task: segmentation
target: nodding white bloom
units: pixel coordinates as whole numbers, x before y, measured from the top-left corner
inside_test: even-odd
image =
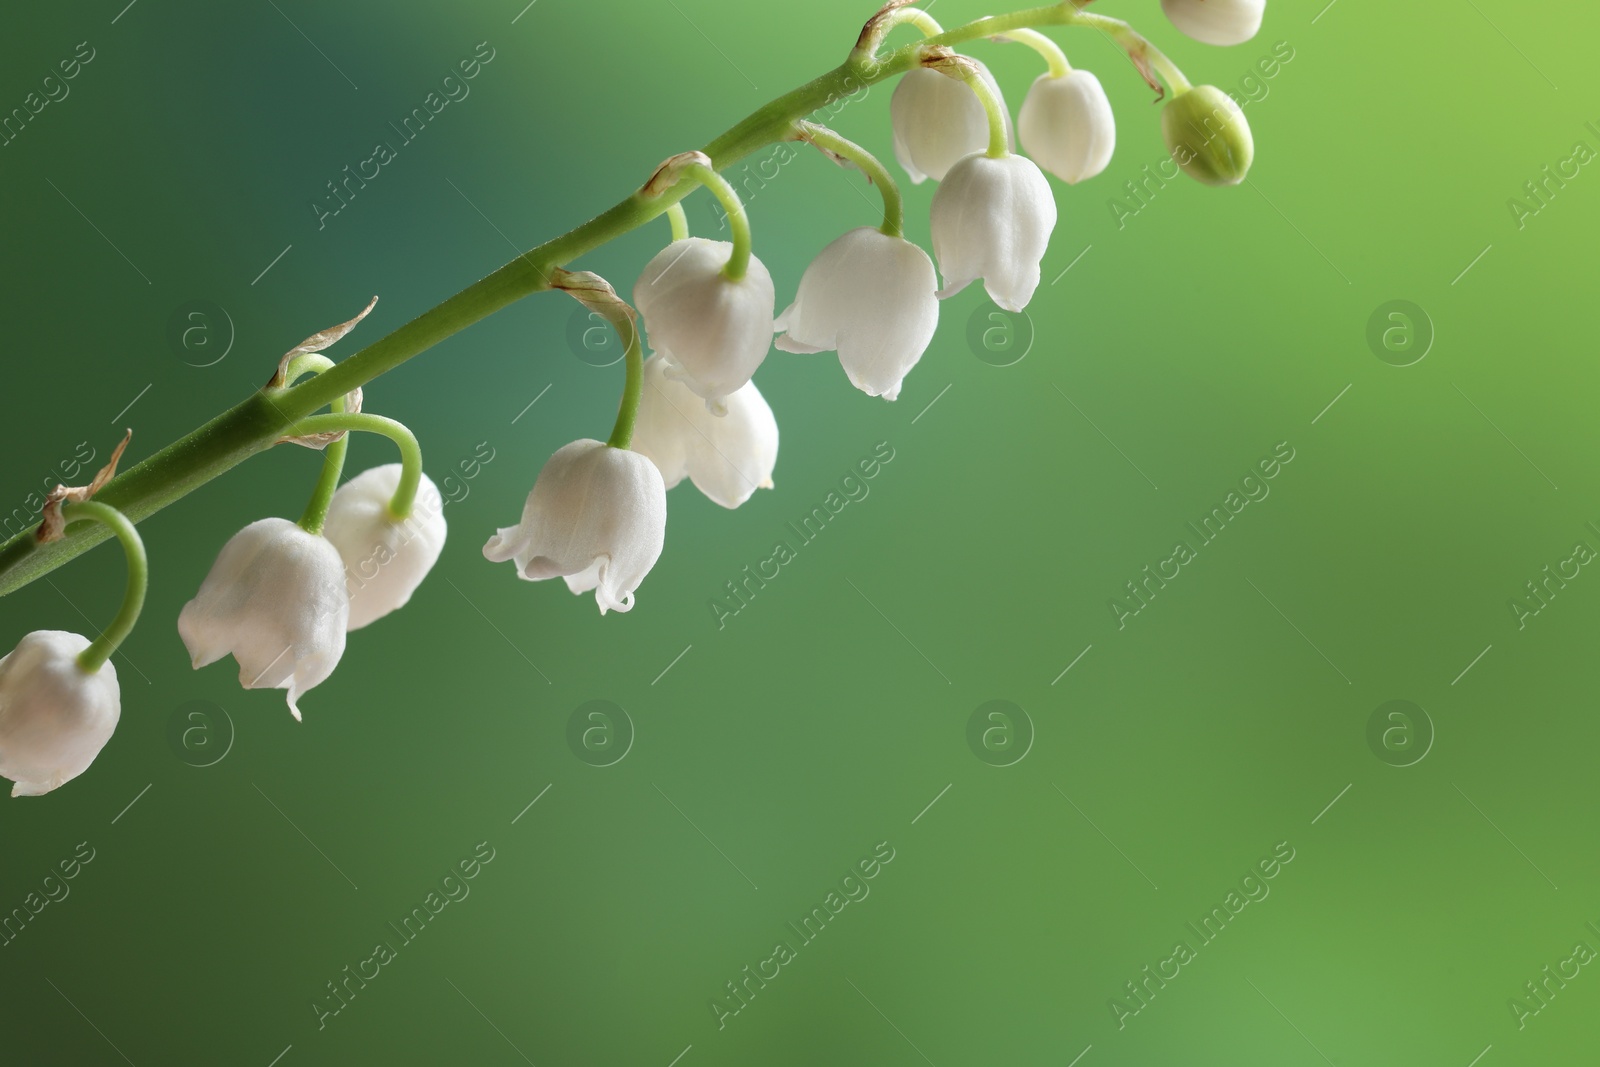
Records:
[[[996,159],[977,153],[962,160],[951,171],[934,196],[931,208],[932,241],[946,284],[939,297],[950,297],[981,276],[992,300],[1006,311],[1019,312],[1027,306],[1040,280],[1042,259],[1057,219],[1057,209],[1047,180],[1031,160],[1014,154]]]
[[[752,381],[725,398],[727,413],[720,417],[711,412],[685,385],[667,378],[663,360],[654,356],[645,362],[642,393],[631,448],[656,464],[668,491],[688,476],[703,494],[725,508],[734,509],[749,499],[757,488],[773,488],[771,477],[778,451],[778,427],[772,410]]]
[[[330,502],[323,533],[343,559],[350,605],[347,630],[355,631],[404,606],[438,560],[447,536],[442,497],[432,480],[423,474],[410,515],[395,520],[388,508],[401,479],[403,465],[394,463],[368,469],[338,488]]]
[[[990,128],[986,110],[969,84],[924,66],[905,73],[896,87],[890,102],[894,149],[898,161],[916,185],[930,178],[942,182],[953,165],[967,155],[985,150],[989,144]],[[1010,120],[999,85],[987,67],[973,60],[980,69],[980,75],[999,101],[1006,118],[1008,140],[1012,139]]]
[[[177,626],[197,670],[231,653],[240,667],[240,684],[245,688],[286,688],[289,711],[299,720],[298,698],[330,676],[344,652],[349,606],[342,558],[330,541],[282,518],[266,518],[248,525],[225,544],[195,597],[181,611]]]
[[[632,610],[635,592],[663,550],[666,520],[665,485],[656,464],[641,454],[584,438],[560,448],[545,465],[527,499],[520,524],[499,530],[484,546],[484,556],[492,562],[515,561],[520,578],[533,581],[563,576],[575,595],[594,590],[601,613]]]
[[[91,643],[84,636],[62,631],[36,631],[25,636],[14,650],[0,660],[0,775],[14,782],[12,797],[47,794],[85,771],[112,736],[120,716],[120,690],[115,670],[109,660],[93,673],[81,669],[77,658]]]
[[[1175,27],[1195,40],[1212,45],[1226,46],[1242,43],[1254,37],[1263,22],[1266,0],[1162,0],[1162,8]]]
[[[773,325],[780,333],[775,346],[786,352],[805,353],[836,350],[851,383],[869,395],[896,400],[904,378],[920,359],[936,332],[939,312],[937,279],[932,261],[921,248],[901,238],[889,236],[870,226],[851,230],[828,245],[805,270],[794,302]]]
[[[668,374],[716,407],[716,402],[746,385],[771,348],[770,325],[775,307],[775,288],[767,268],[752,255],[745,276],[736,282],[722,274],[734,248],[731,243],[692,237],[673,242],[654,257],[642,273],[634,291],[635,305],[643,318],[651,345],[666,362]]]
[[[1088,70],[1074,69],[1060,77],[1043,74],[1033,83],[1019,113],[1018,126],[1022,146],[1039,165],[1070,185],[1102,173],[1112,158],[1116,137],[1115,120],[1111,105],[1098,78]]]

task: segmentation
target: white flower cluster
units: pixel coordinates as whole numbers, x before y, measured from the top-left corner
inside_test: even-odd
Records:
[[[667,161],[634,200],[645,203],[692,179],[714,191],[735,224],[731,243],[680,235],[645,266],[628,307],[602,278],[555,268],[568,292],[606,315],[628,343],[628,385],[611,441],[577,440],[556,451],[539,474],[516,525],[499,530],[482,549],[490,561],[510,561],[527,581],[562,578],[573,593],[593,592],[600,611],[627,611],[665,546],[668,490],[687,478],[713,502],[734,509],[771,482],[778,451],[778,422],[751,379],[774,345],[787,353],[835,352],[850,382],[867,395],[893,400],[936,334],[940,302],[979,280],[997,306],[1021,312],[1034,296],[1058,211],[1045,171],[1071,186],[1104,172],[1115,149],[1116,127],[1107,95],[1092,72],[1070,68],[1058,47],[1033,30],[1015,30],[1001,38],[1031,44],[1051,67],[1032,84],[1014,123],[995,77],[981,64],[931,41],[897,85],[890,104],[894,154],[913,183],[939,182],[931,204],[932,257],[902,236],[900,194],[871,154],[822,127],[798,121],[792,134],[858,166],[883,189],[885,223],[850,230],[824,247],[803,274],[791,304],[779,314],[773,277],[752,252],[742,203],[708,156],[690,152]],[[441,555],[447,533],[440,492],[422,472],[414,438],[391,420],[361,415],[357,389],[328,416],[309,416],[285,439],[325,449],[353,427],[391,433],[406,461],[369,470],[335,490],[344,450],[332,453],[307,520],[261,519],[229,539],[177,624],[196,669],[232,654],[245,688],[281,688],[296,719],[300,697],[332,675],[348,635],[405,605]],[[114,527],[128,554],[131,583],[123,614],[98,641],[59,631],[30,632],[0,663],[0,771],[22,796],[48,792],[83,772],[109,740],[120,716],[120,691],[110,657],[143,603],[146,562],[131,523],[89,498],[112,477],[126,439],[90,486],[52,491],[37,539],[60,540],[68,523],[91,517]],[[1178,166],[1207,185],[1237,185],[1252,164],[1254,147],[1244,115],[1227,94],[1211,86],[1191,86],[1170,62],[1123,23],[1077,13],[1077,20],[1111,30],[1153,87],[1157,71],[1174,90],[1160,117],[1163,134]],[[1161,0],[1175,27],[1201,42],[1228,46],[1251,38],[1261,26],[1266,0]],[[334,365],[319,353],[348,333],[372,307],[353,320],[310,337],[285,355],[268,390],[288,390],[296,378]],[[931,17],[892,0],[862,34],[869,56],[891,27],[907,20],[937,36]],[[638,318],[654,354],[644,360]]]

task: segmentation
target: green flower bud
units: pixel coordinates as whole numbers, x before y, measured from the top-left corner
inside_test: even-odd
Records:
[[[1253,161],[1254,151],[1253,137],[1243,112],[1230,95],[1214,86],[1202,85],[1177,94],[1164,107],[1161,118],[1163,136],[1174,159],[1183,171],[1202,183],[1215,186],[1236,185],[1243,181]]]

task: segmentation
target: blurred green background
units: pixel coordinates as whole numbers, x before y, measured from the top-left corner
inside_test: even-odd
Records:
[[[1245,187],[1123,186],[1165,158],[1150,93],[1110,42],[1089,30],[1055,34],[1109,88],[1121,136],[1107,174],[1059,193],[1061,218],[1029,318],[1000,323],[976,286],[946,304],[940,334],[894,405],[851,390],[834,357],[773,354],[757,376],[783,427],[776,489],[726,513],[685,485],[672,493],[667,551],[624,616],[481,559],[482,541],[511,521],[550,452],[610,427],[622,368],[570,342],[573,306],[549,294],[510,308],[368,387],[367,408],[408,422],[449,499],[450,545],[410,608],[360,633],[295,724],[277,691],[241,692],[230,663],[192,673],[173,622],[227,536],[258,516],[299,515],[318,459],[278,448],[143,524],[155,578],[143,623],[118,657],[124,719],[91,771],[47,798],[0,801],[0,915],[40,900],[47,876],[86,842],[94,858],[0,950],[1,1060],[21,1064],[1072,1064],[1580,1064],[1593,1054],[1600,986],[1574,948],[1600,949],[1594,699],[1600,580],[1582,568],[1521,626],[1510,601],[1600,535],[1600,478],[1593,469],[1593,253],[1600,175],[1583,165],[1531,202],[1523,186],[1599,140],[1593,15],[1569,4],[1283,2],[1248,45],[1212,50],[1178,36],[1151,0],[1108,0],[1189,71],[1246,98],[1259,158]],[[101,0],[10,11],[0,46],[0,114],[23,102],[85,40],[93,58],[0,154],[6,356],[1,514],[21,508],[87,443],[102,461],[125,424],[138,459],[249,394],[291,344],[382,296],[345,356],[526,249],[609,206],[675,154],[842,59],[872,3],[364,2]],[[877,214],[859,181],[813,154],[765,171],[737,169],[782,304],[823,244]],[[108,545],[0,603],[0,647],[39,627],[87,630],[116,610],[123,562]],[[814,542],[719,630],[710,604],[882,442],[895,456]],[[1280,445],[1294,461],[1124,627],[1111,606]],[[321,228],[313,203],[474,54],[493,58],[392,162]],[[664,221],[580,260],[626,291],[667,235]],[[789,930],[876,849],[894,857],[811,943]],[[391,929],[476,850],[494,857],[410,944]],[[1292,857],[1209,945],[1191,930],[1276,848]],[[888,158],[888,85],[842,109],[832,124]],[[782,940],[796,956],[721,1025],[712,1005]],[[1041,66],[1031,51],[980,42],[1015,108]],[[402,947],[334,1016],[314,1007],[383,940]],[[568,744],[572,716],[595,699],[620,707],[593,749]],[[1195,956],[1142,1003],[1125,986],[1159,970],[1183,940]],[[927,185],[908,190],[912,237],[926,242]],[[358,440],[349,470],[392,459],[384,441]],[[696,232],[714,236],[717,216],[702,193],[688,204]],[[933,9],[949,25],[992,11],[946,0]]]

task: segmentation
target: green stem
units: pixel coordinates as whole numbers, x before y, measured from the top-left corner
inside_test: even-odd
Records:
[[[1023,44],[1031,48],[1046,60],[1051,78],[1062,78],[1071,73],[1071,67],[1063,50],[1050,37],[1031,29],[1018,29],[1005,34],[1001,39]]]
[[[139,522],[276,443],[292,425],[455,334],[524,297],[551,289],[551,272],[658,217],[697,187],[688,178],[650,198],[634,193],[595,218],[526,253],[321,374],[292,388],[264,389],[121,474],[102,489],[97,498],[121,510],[131,522]],[[926,47],[948,46],[1036,26],[1116,23],[1078,10],[1089,0],[1072,0],[976,21],[879,56],[855,51],[845,63],[763,106],[703,147],[715,169],[724,169],[764,147],[791,137],[795,122],[844,97],[918,67]],[[112,535],[99,525],[42,546],[25,530],[0,546],[0,597],[50,572]]]
[[[422,458],[419,444],[410,430],[397,420],[367,413],[336,413],[311,416],[300,420],[287,430],[285,436],[301,436],[342,431],[372,432],[388,437],[398,446],[402,461],[402,476],[389,506],[390,515],[396,520],[405,519],[410,514],[420,482],[422,471]]]
[[[631,317],[624,312],[618,312],[616,317],[606,315],[625,343],[625,385],[618,412],[608,443],[612,448],[625,449],[630,447],[642,393],[643,372],[642,344],[639,330]]]
[[[684,168],[683,173],[707,188],[717,197],[723,207],[730,225],[733,250],[722,274],[729,280],[736,282],[742,279],[747,271],[752,252],[752,239],[748,217],[742,202],[733,188],[717,171],[702,164],[693,164]]]
[[[285,385],[292,385],[308,374],[320,374],[336,365],[331,359],[318,353],[304,353],[291,360],[285,374]]]
[[[1122,20],[1079,12],[1073,21],[1078,24],[1097,29],[1104,33],[1124,49],[1137,62],[1142,57],[1148,59],[1149,63],[1165,80],[1175,96],[1191,90],[1192,86],[1181,70],[1158,48]]]
[[[78,666],[86,673],[96,673],[132,631],[142,610],[148,584],[148,562],[142,539],[131,522],[115,508],[94,501],[67,505],[63,510],[63,517],[68,525],[78,521],[92,521],[102,526],[121,541],[126,559],[128,576],[126,590],[121,608],[111,624],[78,656]]]
[[[686,239],[690,234],[686,213],[681,203],[674,203],[667,211],[670,225],[673,242]]]
[[[866,149],[828,128],[811,122],[799,122],[797,126],[801,139],[844,158],[857,166],[880,191],[884,204],[884,215],[881,232],[890,237],[901,237],[903,233],[904,212],[902,195],[896,182],[881,162]]]
[[[990,137],[987,154],[990,158],[999,159],[1010,155],[1009,129],[1002,100],[975,69],[963,76],[965,81],[983,105],[989,123]]]
[[[339,485],[348,450],[349,438],[347,434],[326,445],[321,475],[299,524],[307,532],[317,536],[322,533],[333,496]],[[338,397],[331,406],[335,414],[345,413],[345,397]],[[289,381],[293,382],[292,365]]]

